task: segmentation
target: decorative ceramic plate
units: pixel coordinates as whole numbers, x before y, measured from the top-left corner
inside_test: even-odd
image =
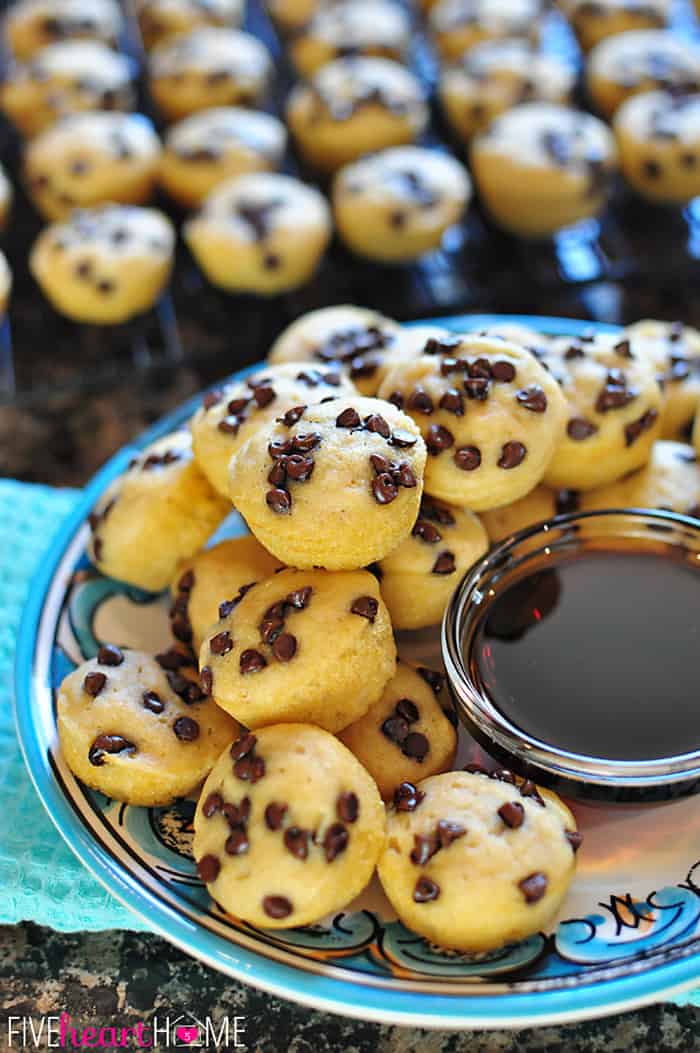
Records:
[[[283,932],[262,931],[216,910],[199,880],[190,854],[194,803],[185,799],[168,808],[130,808],[86,789],[67,771],[57,747],[54,703],[59,683],[77,664],[94,655],[101,640],[153,651],[169,642],[166,600],[100,576],[85,557],[88,512],[138,449],[184,424],[199,402],[195,398],[113,457],[86,489],[77,508],[59,532],[31,590],[20,637],[17,660],[17,723],[26,763],[44,805],[67,843],[110,891],[164,937],[211,966],[261,988],[311,1006],[369,1020],[438,1028],[528,1026],[583,1019],[658,1001],[700,981],[700,810],[697,798],[653,807],[574,807],[585,836],[576,879],[551,929],[498,952],[473,956],[442,950],[403,928],[374,884],[343,912],[316,926]],[[439,662],[438,631],[408,634],[399,643],[404,657]],[[550,333],[576,334],[594,328],[582,322],[527,317],[510,319]],[[438,320],[454,330],[470,330],[507,319],[482,316]],[[477,747],[465,737],[459,758],[474,757]],[[235,515],[228,524],[228,533],[243,529]]]

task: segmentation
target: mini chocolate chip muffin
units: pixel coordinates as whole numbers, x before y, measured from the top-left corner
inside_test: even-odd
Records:
[[[586,490],[612,482],[646,463],[660,430],[663,396],[650,361],[630,340],[615,334],[601,334],[587,339],[563,338],[551,341],[541,360],[559,383],[567,404],[565,433],[544,475],[544,483],[555,489]]]
[[[23,61],[31,58],[45,47],[58,42],[73,39],[96,40],[115,48],[124,27],[124,20],[119,4],[114,0],[18,0],[8,7],[4,22],[4,37],[9,51],[15,58]]]
[[[407,12],[393,0],[342,0],[331,5],[318,7],[309,21],[289,38],[289,52],[296,69],[302,76],[310,77],[327,63],[343,56],[370,55],[402,61],[407,55],[411,38],[411,25]]]
[[[89,110],[130,110],[134,107],[135,97],[132,83],[135,70],[131,60],[97,41],[70,40],[48,46],[27,63],[12,63],[0,91],[0,107],[22,135],[29,138],[39,133],[67,114]]]
[[[485,207],[495,222],[509,232],[528,237],[548,237],[565,227],[598,214],[607,202],[617,164],[615,141],[606,125],[591,114],[550,103],[534,102],[515,107],[496,118],[487,130],[473,139],[471,151],[472,172]]]
[[[375,578],[365,571],[331,573],[319,570],[296,571],[290,567],[245,590],[209,633],[200,650],[200,671],[203,684],[220,705],[248,727],[256,729],[273,723],[303,721],[336,733],[363,716],[379,698],[396,668],[396,650],[389,618]]]
[[[430,342],[423,355],[388,372],[378,394],[410,415],[419,427],[429,452],[425,472],[425,490],[430,496],[477,511],[495,507],[517,500],[540,482],[561,439],[567,406],[557,383],[529,350],[500,338],[467,334],[444,343]]]
[[[212,284],[231,292],[249,292],[261,295],[276,295],[302,286],[312,278],[330,240],[332,226],[329,208],[323,195],[317,189],[290,176],[271,172],[259,172],[239,176],[221,183],[207,196],[199,213],[184,225],[183,235],[197,262]]]
[[[3,166],[0,163],[0,230],[6,226],[10,212],[14,196],[12,184],[9,179]]]
[[[449,769],[454,759],[457,741],[455,728],[443,710],[432,687],[416,669],[400,661],[395,674],[387,685],[380,699],[370,707],[367,713],[342,731],[339,736],[375,780],[384,800],[391,799],[396,787],[405,781],[414,782]]]
[[[156,593],[169,585],[182,561],[194,555],[206,542],[230,511],[230,503],[217,496],[193,460],[189,431],[180,431],[157,441],[133,457],[126,470],[106,491],[89,517],[91,536],[89,551],[92,562],[103,574]]]
[[[440,247],[445,231],[459,221],[471,196],[471,183],[465,168],[455,159],[443,152],[414,146],[403,146],[387,149],[343,167],[336,175],[332,191],[335,221],[339,234],[352,251],[362,256],[385,262],[413,260]]]
[[[433,776],[415,785],[408,782],[397,788],[393,806],[388,815],[386,845],[378,864],[378,874],[385,892],[403,924],[436,945],[471,953],[486,952],[521,940],[545,928],[556,915],[575,873],[575,854],[582,840],[571,812],[555,794],[514,778],[510,772],[495,773],[496,778],[465,771]]]
[[[252,585],[265,579],[283,566],[250,535],[226,539],[180,562],[170,587],[171,597],[170,620],[171,630],[176,640],[198,653],[211,627],[232,610],[236,603]]]
[[[225,747],[239,734],[239,726],[200,689],[195,670],[167,673],[151,655],[104,644],[94,658],[82,664],[64,679],[58,693],[57,722],[61,752],[68,767],[84,784],[112,798],[132,805],[163,806],[198,789]]]
[[[300,154],[313,167],[326,172],[331,172],[369,152],[412,142],[420,136],[428,123],[428,112],[422,86],[414,75],[395,61],[376,57],[340,58],[322,67],[308,83],[298,83],[291,93],[287,105],[287,123]]]
[[[666,440],[654,442],[649,460],[644,467],[611,484],[591,491],[582,495],[582,507],[585,511],[609,508],[645,508],[672,511],[700,519],[700,467],[695,449],[688,444]]]
[[[671,7],[670,0],[567,0],[562,5],[579,43],[584,51],[588,51],[604,39],[631,30],[663,28],[668,22]]]
[[[527,39],[511,38],[486,41],[470,49],[441,71],[439,93],[443,109],[452,128],[462,141],[469,142],[474,135],[485,130],[494,118],[516,105],[530,101],[542,101],[563,104],[569,103],[576,78],[576,68],[562,57],[542,51]]]
[[[291,419],[305,410],[307,406],[355,393],[355,387],[334,363],[325,366],[308,362],[290,362],[259,369],[245,380],[237,380],[207,393],[200,408],[190,422],[194,453],[201,468],[217,492],[228,497],[228,471],[231,458],[260,427],[273,425],[278,419]]]
[[[498,4],[490,0],[438,0],[429,12],[428,24],[443,59],[454,60],[477,44],[485,40],[519,37],[536,41],[538,37],[543,6],[541,0],[499,0]]]
[[[480,518],[491,542],[496,543],[521,530],[540,522],[546,521],[557,515],[575,513],[581,509],[581,497],[577,491],[563,489],[555,490],[541,484],[518,500],[508,505],[482,512]]]
[[[284,724],[263,729],[255,735],[247,734],[224,752],[205,784],[195,813],[193,849],[199,875],[217,904],[236,917],[260,928],[281,929],[311,924],[343,909],[369,882],[385,838],[384,807],[371,777],[339,741],[323,730],[303,724]]]
[[[379,562],[377,569],[382,596],[388,607],[394,629],[418,629],[439,624],[452,594],[466,572],[488,550],[488,536],[479,518],[470,511],[445,504],[424,495],[416,522],[409,537]]]
[[[409,534],[417,517],[423,485],[426,450],[417,425],[397,408],[379,400],[354,396],[345,396],[327,403],[311,406],[268,427],[259,428],[232,458],[229,471],[230,495],[236,507],[260,542],[286,564],[305,568],[322,567],[331,570],[352,570],[383,558]]]
[[[233,27],[239,26],[243,20],[245,4],[244,0],[136,0],[136,13],[144,46],[148,50],[170,38],[204,26]]]
[[[240,104],[253,106],[259,103],[266,90],[272,70],[271,57],[263,44],[251,35],[236,29],[205,26],[162,42],[151,52],[149,60],[149,88],[155,102],[164,118],[169,121],[178,120],[196,112],[214,107]]]
[[[12,272],[6,257],[4,253],[0,252],[0,320],[6,315],[12,287]]]
[[[618,108],[613,124],[617,142],[622,172],[628,182],[638,193],[654,202],[683,204],[700,194],[700,94],[680,95],[662,91],[645,93],[631,97]]]
[[[73,212],[65,221],[54,223],[44,229],[33,245],[30,256],[30,270],[44,293],[58,311],[77,321],[95,324],[119,324],[153,307],[169,278],[173,258],[175,234],[171,223],[161,211],[128,205],[105,205]]]
[[[663,393],[660,434],[662,438],[675,439],[686,438],[700,402],[700,331],[679,322],[669,322],[646,319],[627,327],[623,335],[632,341],[635,353],[651,362]]]
[[[375,395],[385,371],[386,364],[397,350],[400,342],[401,329],[398,323],[373,310],[352,305],[338,305],[317,309],[301,316],[284,329],[274,342],[267,358],[272,364],[291,362],[312,362],[341,369],[356,385],[363,395]]]
[[[607,118],[611,118],[622,103],[631,96],[659,89],[677,92],[693,93],[700,90],[700,46],[666,29],[640,29],[619,34],[605,39],[590,52],[586,72],[587,90],[596,109]]]
[[[214,188],[231,178],[251,172],[274,170],[280,166],[286,148],[287,134],[284,125],[272,115],[237,107],[213,107],[190,116],[170,127],[165,134],[163,155],[160,166],[160,183],[171,198],[187,208],[200,206]]]
[[[157,175],[161,150],[159,139],[150,120],[141,114],[87,112],[67,116],[40,134],[27,145],[24,156],[24,178],[33,201],[40,212],[49,220],[63,219],[75,208],[86,208],[105,203],[142,204],[151,197]]]

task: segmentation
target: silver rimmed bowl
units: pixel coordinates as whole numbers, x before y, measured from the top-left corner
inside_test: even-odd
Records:
[[[695,519],[670,512],[635,509],[614,509],[563,515],[521,531],[505,539],[469,571],[454,594],[443,621],[441,645],[449,686],[459,717],[479,744],[501,764],[568,796],[590,801],[652,803],[700,792],[700,749],[671,756],[626,760],[574,752],[536,737],[518,726],[498,708],[468,660],[478,631],[483,626],[497,595],[535,570],[548,569],[592,550],[667,555],[698,569],[698,585],[700,589],[700,523]],[[659,597],[659,625],[663,627],[663,596]],[[664,720],[663,699],[659,699],[659,720]],[[700,648],[696,656],[700,672]]]

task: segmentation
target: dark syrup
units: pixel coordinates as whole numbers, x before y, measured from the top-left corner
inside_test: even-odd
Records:
[[[487,616],[472,640],[469,657],[472,676],[497,708],[519,729],[558,748],[609,759],[644,760],[686,753],[700,748],[700,571],[687,563],[682,552],[673,555],[588,551],[534,572],[509,585],[493,600]]]

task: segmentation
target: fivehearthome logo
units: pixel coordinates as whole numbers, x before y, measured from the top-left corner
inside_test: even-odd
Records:
[[[245,1050],[246,1017],[242,1016],[200,1019],[186,1012],[175,1017],[153,1017],[146,1021],[139,1021],[129,1026],[113,1024],[85,1024],[64,1013],[39,1017],[25,1016],[9,1016],[7,1022],[6,1047],[24,1053],[35,1050],[61,1049],[65,1050],[108,1049],[137,1050],[200,1049],[213,1050]]]

